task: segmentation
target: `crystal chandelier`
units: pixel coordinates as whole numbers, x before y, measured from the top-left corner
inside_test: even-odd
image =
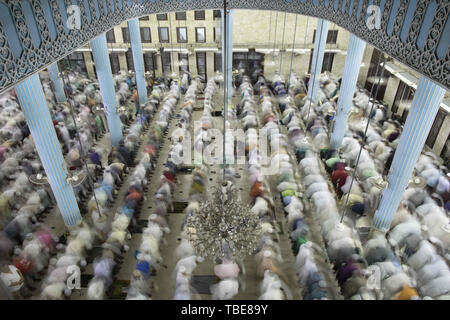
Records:
[[[235,190],[231,181],[227,181],[226,169],[227,165],[223,164],[223,182],[222,186],[210,187],[211,192],[207,200],[199,205],[199,210],[188,218],[186,226],[186,232],[189,240],[197,255],[204,258],[219,259],[238,259],[242,260],[245,256],[252,253],[256,248],[261,236],[261,229],[258,216],[252,212],[247,204],[242,203],[240,199],[236,196],[239,191]],[[225,150],[227,126],[228,105],[231,101],[231,95],[228,90],[232,90],[228,81],[231,76],[231,68],[228,68],[228,61],[229,57],[227,41],[224,41],[223,53],[224,59],[224,100],[223,121],[223,159],[226,159]],[[227,39],[228,12],[225,1],[224,12],[224,31],[223,38]]]
[[[232,195],[232,188],[221,187],[223,188],[211,187],[212,191],[210,196],[207,201],[200,204],[199,211],[189,217],[186,228],[189,240],[195,250],[197,255],[206,258],[235,258],[242,259],[247,255],[254,251],[260,238],[261,231],[258,216],[253,213],[248,206]]]

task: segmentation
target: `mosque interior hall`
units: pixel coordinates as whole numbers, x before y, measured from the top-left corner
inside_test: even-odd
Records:
[[[450,12],[446,1],[332,1],[174,0],[106,1],[0,0],[0,300],[450,300],[450,36]]]

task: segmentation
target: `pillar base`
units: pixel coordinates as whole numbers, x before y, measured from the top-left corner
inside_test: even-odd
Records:
[[[385,236],[388,231],[388,229],[384,230],[379,229],[372,225],[370,230],[368,238],[371,239],[377,236],[385,237]]]

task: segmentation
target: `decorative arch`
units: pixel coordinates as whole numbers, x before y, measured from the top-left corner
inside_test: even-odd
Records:
[[[196,10],[219,9],[223,6],[223,0],[25,0],[31,4],[24,9],[21,5],[22,1],[12,0],[0,0],[0,5],[9,9],[17,33],[11,38],[12,28],[10,19],[0,21],[0,93],[56,61],[61,59],[102,33],[121,23],[130,19],[156,13]],[[445,88],[450,90],[450,23],[449,19],[450,1],[446,0],[228,0],[227,4],[230,9],[274,10],[311,16],[328,20],[347,30],[382,51]],[[381,29],[372,29],[366,25],[369,5],[377,5],[381,11]],[[78,5],[81,18],[80,29],[70,29],[65,22],[67,18],[67,8],[72,5]],[[38,35],[40,40],[37,48],[32,42]],[[17,48],[22,48],[21,54],[17,56]],[[33,30],[29,30],[29,25],[34,25]]]

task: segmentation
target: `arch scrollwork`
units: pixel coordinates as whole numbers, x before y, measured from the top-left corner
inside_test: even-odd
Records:
[[[325,19],[333,22],[416,71],[426,76],[443,87],[450,90],[450,53],[449,49],[440,60],[436,52],[449,16],[450,4],[449,0],[418,0],[405,42],[400,39],[401,30],[407,13],[408,1],[398,0],[386,0],[381,15],[381,29],[369,29],[365,20],[368,4],[379,5],[381,0],[363,0],[360,19],[357,19],[359,0],[349,1],[345,1],[345,9],[342,11],[343,1],[338,1],[338,9],[334,10],[334,2],[322,0],[317,1],[309,0],[228,0],[228,8],[236,9],[272,10],[295,13]],[[5,90],[71,53],[102,33],[129,19],[157,13],[209,9],[220,9],[223,5],[223,0],[158,0],[132,1],[131,6],[124,0],[120,9],[119,1],[114,1],[114,11],[110,0],[106,1],[107,9],[102,0],[97,0],[98,8],[100,14],[97,19],[95,1],[89,0],[87,9],[84,0],[77,0],[81,16],[81,29],[67,30],[61,14],[60,1],[48,0],[57,34],[55,39],[51,39],[42,8],[41,0],[29,0],[37,23],[41,41],[38,49],[34,47],[25,19],[25,15],[18,0],[0,0],[11,11],[23,53],[18,57],[13,56],[9,41],[5,32],[5,27],[0,20],[0,92]],[[437,7],[424,46],[420,49],[417,44],[417,38],[421,29],[427,7],[432,2],[436,2]],[[396,14],[392,35],[388,35],[386,30],[393,6],[396,1],[401,1]],[[74,3],[69,0],[63,0],[66,7]],[[91,18],[89,22],[87,10],[89,10]]]

